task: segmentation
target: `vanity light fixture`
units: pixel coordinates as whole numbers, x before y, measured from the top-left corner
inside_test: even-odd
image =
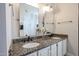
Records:
[[[53,11],[53,10],[52,6],[44,6],[42,9],[43,13],[49,12]]]

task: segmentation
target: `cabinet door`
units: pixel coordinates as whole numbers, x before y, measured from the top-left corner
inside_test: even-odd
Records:
[[[67,52],[67,39],[66,39],[64,40],[63,41],[63,57]]]
[[[58,56],[62,56],[62,41],[61,41],[59,42],[58,43]]]
[[[50,47],[47,47],[38,51],[38,56],[50,56]]]
[[[33,52],[35,53],[28,54],[27,56],[37,56],[37,52]]]
[[[57,48],[56,44],[52,45],[51,46],[51,52],[50,50],[51,56],[57,56]]]

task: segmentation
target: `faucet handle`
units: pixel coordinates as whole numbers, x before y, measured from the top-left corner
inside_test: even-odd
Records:
[[[32,39],[29,35],[28,37],[28,40],[26,41],[32,41]]]

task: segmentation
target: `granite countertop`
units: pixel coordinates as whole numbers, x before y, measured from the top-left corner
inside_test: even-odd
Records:
[[[55,35],[57,34],[53,35],[59,37],[62,39],[54,39],[51,37],[47,37],[35,39],[32,41],[27,42],[29,41],[24,42],[22,41],[13,43],[12,45],[11,43],[11,47],[9,51],[9,55],[12,56],[24,56],[36,51],[37,51],[44,48],[57,43],[60,41],[64,40],[64,39],[69,37],[66,35]],[[40,45],[36,47],[32,48],[23,48],[22,46],[25,44],[29,43],[29,42],[35,42],[40,43]]]

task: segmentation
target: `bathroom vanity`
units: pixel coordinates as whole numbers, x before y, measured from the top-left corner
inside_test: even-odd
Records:
[[[66,40],[67,39],[63,40],[59,42],[58,42],[55,44],[53,44],[47,47],[40,50],[27,55],[28,56],[64,56],[65,55],[67,51],[66,48],[67,48],[65,42],[66,44]],[[65,47],[65,48],[64,49],[64,47]]]
[[[27,41],[26,39],[28,38],[24,39],[21,39],[17,40],[19,39],[14,39],[10,49],[9,51],[9,55],[12,56],[62,56],[66,55],[67,51],[67,40],[68,36],[67,35],[55,34],[54,35],[50,37],[51,36],[47,36],[43,38],[41,36],[38,38],[33,38],[33,40],[31,41]],[[39,43],[39,45],[35,47],[30,48],[26,48],[22,46],[29,43]],[[22,40],[26,40],[25,42]]]

